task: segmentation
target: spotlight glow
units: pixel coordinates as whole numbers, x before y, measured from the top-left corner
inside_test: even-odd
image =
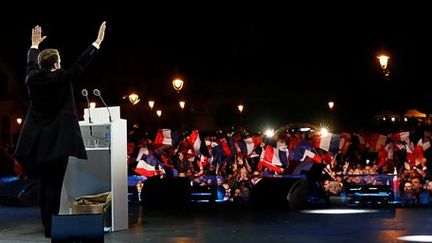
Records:
[[[398,240],[406,241],[419,242],[432,242],[432,235],[406,235],[408,236],[404,236],[398,237]]]
[[[270,138],[274,136],[274,129],[267,129],[265,132],[265,136],[268,138]]]
[[[325,137],[329,135],[329,133],[328,129],[323,127],[323,128],[320,129],[320,133],[321,137]]]
[[[373,213],[378,212],[377,210],[359,209],[318,209],[316,210],[305,210],[301,211],[304,213],[317,214],[352,214],[369,213]]]

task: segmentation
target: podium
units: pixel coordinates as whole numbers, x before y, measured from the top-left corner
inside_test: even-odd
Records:
[[[80,127],[88,158],[87,160],[78,159],[74,157],[70,157],[63,184],[60,209],[60,214],[72,214],[72,204],[75,198],[82,196],[102,193],[110,191],[112,195],[110,210],[104,214],[106,218],[105,231],[116,231],[128,229],[127,159],[127,125],[126,120],[120,118],[120,107],[109,107],[109,113],[106,107],[100,108],[92,108],[84,110],[84,120],[79,122]],[[112,122],[108,121],[111,114]]]

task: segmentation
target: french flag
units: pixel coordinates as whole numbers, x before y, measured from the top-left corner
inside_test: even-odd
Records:
[[[264,150],[262,151],[260,159],[262,161],[268,162],[274,165],[281,166],[288,166],[288,160],[289,154],[288,150],[285,145],[285,147],[283,147],[277,148],[270,145],[266,145]]]
[[[376,165],[377,168],[380,168],[387,164],[388,160],[392,160],[394,158],[393,156],[394,152],[393,149],[393,145],[394,144],[390,143],[383,147],[378,151],[378,161]]]
[[[369,143],[368,143],[370,151],[374,152],[378,152],[381,148],[385,147],[386,142],[387,138],[386,136],[376,133],[374,133],[370,138]]]
[[[231,151],[231,147],[228,142],[226,138],[223,138],[219,139],[219,141],[221,145],[223,153],[223,155],[227,157],[227,158],[231,158],[233,155],[234,154],[232,150]]]
[[[170,129],[158,129],[155,139],[154,144],[157,145],[168,145],[172,146],[177,143],[178,139],[178,134]]]
[[[347,153],[349,148],[351,144],[351,134],[347,133],[342,133],[341,136],[340,141],[339,148],[342,154],[346,154]]]
[[[262,140],[263,139],[259,136],[252,136],[254,137],[249,137],[241,140],[236,143],[237,152],[241,152],[242,153],[246,156],[249,157],[256,148],[261,144]]]
[[[204,155],[208,157],[209,155],[204,139],[201,138],[199,133],[198,130],[193,130],[188,139],[188,142],[191,147],[192,147],[195,154],[200,155]]]
[[[213,147],[212,150],[213,158],[213,162],[217,164],[223,164],[225,162],[224,159],[224,154],[223,150],[224,150],[221,143],[219,141],[218,146]]]
[[[402,132],[394,134],[393,135],[392,133],[391,138],[397,141],[401,141],[406,143],[409,144],[410,142],[409,138],[410,134],[410,132]]]
[[[302,159],[304,155],[304,151],[307,150],[312,150],[313,148],[312,144],[309,141],[305,140],[301,140],[297,142],[295,147],[291,147],[292,144],[290,142],[290,155],[289,159],[291,160],[298,161]]]
[[[408,145],[407,148],[407,158],[411,165],[414,164],[416,165],[420,163],[423,165],[424,163],[424,151],[425,151],[430,147],[430,143],[429,142],[423,143],[423,141],[424,140],[420,139],[417,144],[414,148],[414,152]]]
[[[329,133],[328,135],[324,136],[319,136],[315,137],[315,147],[321,148],[322,149],[328,152],[337,152],[339,148],[341,138],[339,134],[333,134]]]
[[[147,177],[152,177],[158,175],[160,172],[160,170],[158,170],[157,171],[156,166],[148,164],[143,160],[139,160],[139,161],[135,169],[135,172],[140,175]]]
[[[303,161],[308,157],[312,159],[314,161],[318,163],[322,163],[322,158],[317,154],[311,151],[306,149],[304,152],[304,155],[302,159],[300,160]]]

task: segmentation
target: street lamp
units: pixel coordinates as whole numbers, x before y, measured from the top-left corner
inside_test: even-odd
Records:
[[[244,108],[244,105],[241,104],[237,106],[238,109],[241,114]]]
[[[181,92],[179,91],[183,88],[184,82],[184,81],[180,79],[176,79],[172,81],[173,88],[178,92]]]
[[[150,100],[149,99],[148,104],[151,110],[152,109],[153,109],[155,102],[156,101]]]
[[[388,65],[389,59],[390,57],[388,55],[382,54],[377,57],[379,61],[380,66],[385,78],[388,78],[390,73],[388,69]]]
[[[184,109],[185,105],[185,101],[181,100],[180,102],[179,100],[179,104],[182,110]]]
[[[328,105],[330,109],[331,110],[332,110],[334,106],[334,102],[332,101],[330,101],[329,100]]]
[[[138,95],[134,93],[133,93],[128,96],[129,100],[132,104],[133,105],[135,105],[140,102],[140,99]]]
[[[157,110],[156,113],[158,117],[161,117],[162,113],[162,110]]]
[[[22,123],[22,118],[17,118],[16,121],[18,125],[21,125]]]

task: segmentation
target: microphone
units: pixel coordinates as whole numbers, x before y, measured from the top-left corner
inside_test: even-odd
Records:
[[[101,95],[101,93],[98,89],[94,89],[93,92],[94,95],[99,97],[107,109],[109,114],[109,122],[112,122],[112,119],[109,108],[108,107]]]
[[[86,96],[86,98],[88,105],[89,119],[89,123],[92,123],[90,112],[90,104],[88,96],[88,92],[87,89],[83,89],[81,92],[81,93],[85,98]]]

